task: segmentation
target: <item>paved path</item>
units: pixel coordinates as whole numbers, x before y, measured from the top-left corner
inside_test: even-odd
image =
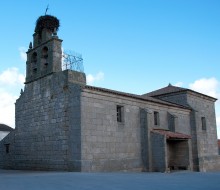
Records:
[[[44,172],[26,171],[22,171],[0,170],[0,190],[68,190],[72,189],[75,190],[119,190],[123,189],[130,190],[137,190],[141,189],[146,190],[211,190],[220,190],[220,172],[212,173],[186,172],[179,172],[167,174],[163,173],[84,173],[62,172]]]

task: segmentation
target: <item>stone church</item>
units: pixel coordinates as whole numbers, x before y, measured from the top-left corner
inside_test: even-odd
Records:
[[[33,45],[31,42],[27,54],[25,87],[15,104],[16,120],[16,128],[0,142],[0,168],[10,169],[53,170],[81,171],[86,172],[109,171],[156,171],[163,172],[175,170],[209,171],[220,169],[220,157],[218,153],[215,108],[215,98],[187,89],[169,85],[158,90],[141,95],[131,94],[87,85],[85,73],[68,69],[62,71],[62,41],[57,35],[59,20],[55,17],[46,14],[37,20],[35,31],[33,35]]]

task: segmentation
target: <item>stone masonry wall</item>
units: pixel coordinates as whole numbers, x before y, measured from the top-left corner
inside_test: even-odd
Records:
[[[196,140],[198,141],[199,157],[205,156],[216,155],[218,154],[217,138],[216,125],[216,118],[215,113],[214,102],[206,99],[195,96],[189,94],[187,98],[189,103],[193,108],[195,111],[196,124],[197,132],[198,139]],[[202,116],[206,118],[206,130],[202,130],[202,124],[201,120]]]
[[[195,111],[194,116],[194,120],[196,131],[197,140],[198,158],[199,170],[204,170],[204,168],[203,164],[202,164],[201,160],[206,159],[206,163],[207,163],[209,159],[210,163],[210,164],[206,164],[207,168],[205,168],[208,171],[210,167],[211,163],[215,163],[211,161],[217,154],[218,156],[217,136],[216,125],[216,119],[215,112],[214,101],[207,98],[196,96],[192,94],[188,94],[187,99],[190,105]],[[205,116],[206,122],[206,130],[202,130],[202,123],[201,118]]]
[[[3,168],[23,169],[46,170],[80,170],[80,165],[77,161],[81,159],[80,154],[80,90],[80,86],[68,81],[72,79],[70,71],[64,71],[45,77],[31,83],[26,84],[24,92],[16,103],[16,128],[14,133],[10,133],[6,139],[0,144],[1,150],[6,143],[10,144],[10,152],[8,153],[3,152]]]
[[[131,99],[122,96],[88,90],[83,90],[81,99],[82,123],[81,127],[82,155],[82,171],[107,171],[130,170],[149,170],[151,163],[143,163],[143,161],[149,162],[152,160],[148,157],[149,145],[143,146],[144,141],[150,142],[147,131],[145,132],[146,138],[142,134],[144,125],[147,125],[148,130],[155,128],[168,129],[168,112],[176,113],[180,120],[177,130],[186,134],[190,134],[189,123],[189,110],[170,107],[163,105]],[[153,114],[149,114],[149,118],[141,122],[140,108],[145,109],[152,113],[154,110],[160,112],[160,125],[156,126],[151,122],[153,119]],[[121,123],[117,122],[117,114],[116,109],[117,105],[123,106],[124,110],[124,122]],[[143,152],[145,157],[143,159]]]
[[[149,112],[145,109],[140,109],[140,126],[141,146],[141,155],[143,166],[143,171],[151,171],[151,152],[150,153],[151,149],[149,140],[150,138],[150,132],[148,127],[150,124],[150,120],[151,120],[149,116]]]
[[[82,170],[85,171],[112,171],[134,169],[140,169],[141,165],[140,151],[140,147],[139,108],[134,105],[128,105],[126,102],[118,101],[114,98],[107,97],[103,100],[98,96],[90,94],[83,93],[82,102],[82,163],[83,161]],[[124,106],[124,123],[117,123],[116,116],[116,105],[120,105]]]
[[[154,150],[160,149],[160,140],[152,139],[150,131],[155,128],[169,130],[169,114],[174,114],[178,121],[175,127],[175,131],[190,135],[190,110],[155,103],[103,92],[81,88],[85,83],[85,75],[81,73],[70,71],[65,71],[46,76],[31,83],[26,84],[25,90],[16,103],[16,128],[14,132],[8,135],[0,145],[0,151],[4,152],[0,158],[0,165],[5,168],[22,169],[85,171],[114,171],[125,170],[164,171],[167,166],[167,160],[162,168],[155,168],[154,162],[155,157]],[[123,122],[117,122],[117,106],[123,106]],[[159,124],[154,126],[154,111],[159,112]],[[10,153],[5,152],[5,144],[10,144]],[[145,116],[141,117],[141,110],[145,110],[144,113]],[[168,159],[162,150],[163,159]]]
[[[152,160],[152,171],[157,172],[165,172],[168,166],[167,163],[167,154],[166,141],[166,137],[162,135],[154,133],[151,133],[151,142]]]
[[[185,106],[189,106],[187,100],[185,91],[184,93],[180,92],[182,93],[177,93],[173,94],[163,95],[157,96],[157,98],[170,102]]]
[[[199,162],[200,164],[200,171],[206,172],[209,171],[220,171],[220,157],[218,154],[217,156],[207,157],[200,158]]]
[[[190,120],[192,140],[192,142],[193,164],[194,170],[199,170],[200,165],[198,160],[202,160],[204,156],[205,157],[209,157],[208,161],[209,160],[211,160],[211,157],[216,157],[214,156],[218,154],[217,147],[217,141],[216,122],[215,109],[214,104],[214,100],[205,96],[190,92],[184,92],[182,93],[178,93],[166,95],[162,95],[157,98],[171,102],[177,103],[183,105],[189,106],[193,109],[191,113]],[[206,125],[207,129],[202,131],[201,117],[205,117],[206,119]],[[209,161],[213,164],[215,162]]]

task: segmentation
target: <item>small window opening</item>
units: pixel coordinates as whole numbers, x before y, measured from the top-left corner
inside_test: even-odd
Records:
[[[42,62],[45,67],[47,67],[48,63],[48,48],[45,46],[42,50]]]
[[[8,155],[9,152],[9,148],[10,144],[5,144],[5,150]]]
[[[206,128],[206,118],[204,117],[201,118],[202,126],[202,130],[204,130],[205,132]]]
[[[33,71],[33,73],[36,73],[37,71],[37,54],[35,51],[32,55],[31,59],[31,63]]]
[[[154,112],[154,125],[159,125],[159,112],[155,111]]]
[[[31,60],[31,62],[37,62],[37,53],[35,51],[32,55]]]
[[[117,122],[123,122],[123,106],[121,106],[117,105]]]
[[[173,114],[168,112],[168,129],[173,132],[177,131],[176,130],[178,119],[179,118],[175,115],[173,115]]]

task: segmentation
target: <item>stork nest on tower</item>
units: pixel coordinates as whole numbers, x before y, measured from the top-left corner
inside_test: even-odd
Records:
[[[45,28],[51,31],[52,32],[54,32],[55,27],[57,31],[59,27],[60,25],[60,24],[59,20],[54,16],[48,15],[43,15],[45,16],[41,16],[37,19],[36,23],[35,32],[41,34],[42,30]]]

